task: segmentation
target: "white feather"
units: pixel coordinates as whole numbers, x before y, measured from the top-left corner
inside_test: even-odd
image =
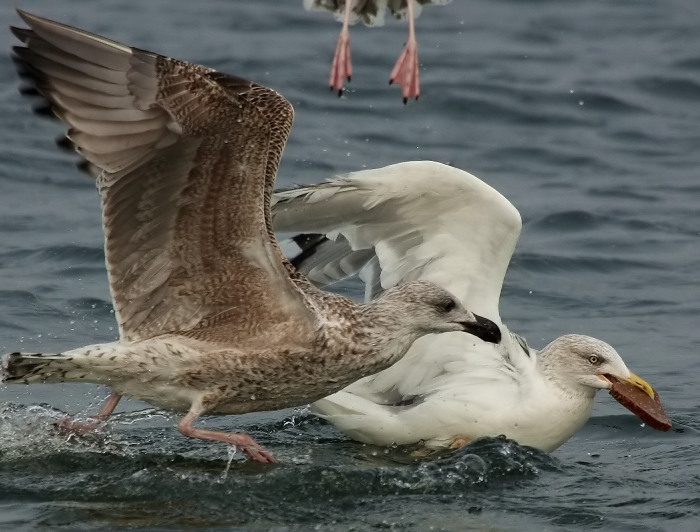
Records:
[[[452,333],[426,336],[415,342],[405,357],[390,368],[359,381],[313,405],[313,411],[356,440],[377,445],[424,443],[430,446],[448,446],[456,440],[503,434],[520,442],[549,452],[568,440],[590,417],[596,390],[610,386],[597,376],[603,372],[629,378],[629,371],[612,347],[597,339],[575,335],[562,336],[538,353],[528,347],[522,338],[511,333],[501,321],[498,308],[503,280],[521,229],[521,217],[513,205],[498,192],[468,172],[432,161],[402,163],[334,178],[326,184],[277,193],[273,199],[273,223],[278,231],[322,233],[335,242],[324,242],[298,265],[302,272],[324,272],[310,278],[323,286],[359,271],[369,297],[377,296],[375,284],[379,278],[382,290],[412,279],[430,280],[454,293],[467,308],[498,323],[504,339],[500,345],[487,344],[468,334]],[[605,363],[596,369],[587,362],[590,354],[598,354]],[[339,267],[344,257],[354,256],[353,271]],[[364,251],[365,267],[357,264],[358,252]]]

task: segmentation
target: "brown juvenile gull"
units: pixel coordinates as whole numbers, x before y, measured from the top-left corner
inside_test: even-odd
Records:
[[[496,325],[470,313],[445,290],[423,280],[404,284],[370,305],[361,306],[343,297],[319,291],[293,269],[280,252],[271,227],[269,208],[277,168],[293,119],[292,105],[275,91],[240,78],[136,48],[20,11],[30,29],[12,28],[24,45],[14,49],[19,72],[30,80],[56,116],[70,126],[67,136],[95,173],[102,203],[107,270],[120,336],[117,342],[83,347],[57,354],[9,354],[3,358],[3,381],[20,383],[81,381],[107,385],[114,391],[97,418],[102,420],[112,412],[123,394],[167,409],[186,413],[177,426],[185,436],[239,445],[249,459],[271,463],[274,458],[249,436],[195,428],[194,423],[202,414],[235,414],[294,406],[319,399],[366,375],[384,369],[399,359],[416,339],[431,332],[468,331],[487,341],[500,340]]]
[[[403,103],[407,104],[408,98],[418,99],[420,92],[418,49],[415,33],[415,20],[420,15],[423,5],[446,5],[452,0],[304,0],[304,7],[308,10],[320,10],[332,12],[336,18],[343,23],[332,63],[329,85],[331,90],[337,90],[339,97],[342,93],[345,81],[351,81],[353,71],[350,51],[349,26],[361,19],[367,26],[384,26],[384,12],[388,9],[394,17],[400,20],[408,19],[409,33],[404,48],[390,74],[390,84],[397,83],[402,89]]]
[[[574,334],[561,335],[538,352],[509,330],[499,316],[499,299],[504,277],[521,230],[520,214],[506,198],[478,178],[462,170],[431,161],[412,161],[340,176],[324,184],[280,192],[273,197],[273,225],[278,231],[312,233],[293,237],[299,248],[293,262],[319,287],[357,273],[366,284],[366,300],[408,279],[420,279],[438,283],[459,298],[464,305],[499,324],[503,339],[499,345],[487,344],[467,335],[443,334],[424,337],[415,342],[405,357],[390,368],[363,379],[312,405],[312,409],[354,440],[379,445],[423,443],[426,447],[459,447],[478,437],[504,435],[521,443],[550,452],[564,443],[590,418],[597,390],[611,389],[616,381],[622,381],[654,398],[654,391],[646,381],[631,373],[615,349],[597,338]]]

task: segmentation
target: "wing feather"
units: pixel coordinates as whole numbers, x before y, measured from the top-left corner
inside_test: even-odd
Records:
[[[260,315],[278,321],[306,312],[303,301],[289,276],[273,235],[269,214],[269,204],[278,164],[293,120],[293,108],[281,95],[260,85],[199,66],[127,46],[87,32],[19,11],[29,29],[12,29],[24,46],[15,48],[15,60],[22,75],[28,77],[56,115],[70,127],[67,136],[95,175],[102,202],[107,264],[112,295],[122,338],[133,341],[169,332],[188,331],[195,337],[212,319],[229,321],[229,329],[239,340],[250,308],[260,308]]]
[[[371,299],[381,290],[412,279],[431,280],[452,291],[470,309],[500,323],[498,307],[503,280],[521,228],[520,214],[502,195],[472,175],[436,162],[406,162],[388,167],[349,174],[318,186],[304,187],[276,194],[272,221],[280,232],[313,232],[315,236],[296,235],[292,238],[302,250],[292,261],[316,283],[324,285],[358,273],[366,285],[366,298]],[[384,371],[362,379],[312,405],[315,412],[355,439],[376,444],[428,442],[447,446],[457,435],[469,436],[469,428],[495,403],[517,406],[522,383],[534,366],[534,356],[502,326],[505,341],[497,347],[459,332],[425,336],[414,342],[405,357]],[[504,408],[493,415],[508,417],[512,409]],[[507,421],[494,419],[497,426]]]
[[[471,174],[436,162],[418,161],[401,163],[383,168],[358,172],[334,179],[325,184],[278,192],[273,205],[273,222],[277,230],[288,233],[309,232],[325,234],[333,244],[332,261],[324,248],[332,247],[330,242],[315,242],[317,253],[307,253],[307,258],[298,264],[302,272],[308,272],[313,280],[323,279],[313,273],[323,271],[326,281],[338,280],[358,270],[357,252],[368,261],[376,255],[380,268],[381,287],[385,289],[408,280],[423,279],[435,282],[457,295],[468,308],[495,321],[500,321],[498,306],[503,280],[521,229],[520,214],[506,198]],[[347,272],[336,266],[351,256],[353,268]]]

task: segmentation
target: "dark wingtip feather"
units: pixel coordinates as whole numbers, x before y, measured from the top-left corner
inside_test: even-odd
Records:
[[[19,352],[14,352],[3,356],[2,361],[0,379],[1,382],[6,382],[21,379],[26,375],[25,365],[23,363],[25,359],[23,354]],[[42,354],[35,354],[34,356],[40,357]]]
[[[101,169],[92,163],[84,159],[80,161],[76,165],[81,172],[92,177],[98,177],[102,173]]]
[[[295,256],[289,259],[291,263],[295,268],[299,268],[304,261],[310,257],[317,251],[318,247],[328,240],[324,234],[312,234],[298,234],[291,238],[299,247],[301,251]]]
[[[22,42],[26,43],[29,38],[33,35],[33,31],[31,29],[12,26],[10,26],[10,30],[15,37]]]
[[[66,136],[60,136],[55,139],[56,144],[59,148],[70,151],[75,151],[75,146],[73,142]]]
[[[31,97],[42,97],[41,92],[34,86],[30,86],[26,85],[28,86],[20,86],[19,91],[22,96]]]
[[[56,119],[56,116],[52,108],[48,103],[40,104],[32,107],[32,111],[36,114],[40,116],[49,118]]]

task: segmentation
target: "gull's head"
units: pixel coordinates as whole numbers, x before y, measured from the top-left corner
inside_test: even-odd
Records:
[[[415,334],[420,336],[432,333],[455,332],[467,332],[487,342],[499,343],[501,339],[500,327],[492,321],[477,315],[465,309],[458,299],[448,291],[431,282],[421,281],[411,281],[390,289],[380,296],[373,304],[379,314],[385,312],[398,319]]]
[[[577,388],[586,395],[593,395],[600,389],[611,389],[612,383],[611,378],[625,381],[641,389],[653,398],[654,392],[651,386],[645,381],[630,371],[614,348],[605,342],[588,336],[571,334],[559,337],[540,351],[539,357],[546,373],[560,381],[567,383],[570,387]]]

